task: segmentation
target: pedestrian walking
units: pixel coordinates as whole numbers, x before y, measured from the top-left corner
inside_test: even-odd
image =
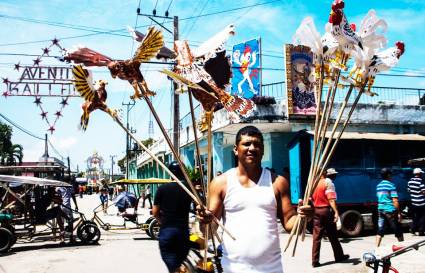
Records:
[[[187,256],[189,251],[189,214],[191,202],[191,199],[187,193],[175,182],[170,182],[159,187],[154,198],[154,205],[152,211],[153,216],[157,219],[160,224],[159,241],[159,245],[161,256],[169,271],[170,272],[180,272],[180,267],[182,263]],[[169,164],[168,169],[181,181],[186,184],[183,173],[178,163],[174,161]]]
[[[148,208],[152,209],[151,192],[150,185],[147,185],[145,189],[142,207],[145,208],[145,201],[147,200],[149,201],[149,205],[150,207]]]
[[[102,188],[101,191],[99,198],[100,198],[102,210],[105,215],[107,214],[108,202],[108,190],[106,188]]]
[[[379,247],[384,236],[387,226],[390,226],[393,230],[398,241],[404,241],[403,234],[400,223],[401,219],[401,214],[399,205],[398,200],[398,194],[395,185],[391,182],[392,178],[392,171],[388,168],[383,168],[381,171],[381,176],[383,180],[377,185],[376,190],[378,201],[378,230],[376,240],[376,247]]]
[[[337,196],[333,180],[335,180],[338,172],[333,168],[329,168],[321,178],[312,196],[314,209],[313,228],[312,264],[313,267],[317,267],[321,265],[319,261],[320,255],[321,240],[325,232],[331,244],[334,254],[335,262],[340,262],[348,259],[349,255],[344,254],[340,243],[337,236],[337,232],[336,223],[339,218],[339,214],[336,202]]]
[[[422,179],[422,175],[424,172],[419,168],[415,168],[413,171],[414,177],[412,177],[408,183],[408,191],[410,195],[410,200],[411,202],[410,207],[413,216],[411,228],[411,233],[416,234],[417,231],[420,236],[425,236],[425,185]]]

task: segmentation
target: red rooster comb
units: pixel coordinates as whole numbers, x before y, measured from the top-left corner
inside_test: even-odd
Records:
[[[399,50],[400,51],[398,55],[398,57],[399,57],[404,54],[405,49],[405,45],[403,41],[397,41],[395,44],[395,45]]]
[[[350,26],[351,30],[355,32],[356,30],[356,25],[357,24],[354,23],[350,24]]]
[[[334,10],[334,11],[343,9],[345,6],[345,4],[343,0],[335,0],[333,4],[332,5],[332,10]]]

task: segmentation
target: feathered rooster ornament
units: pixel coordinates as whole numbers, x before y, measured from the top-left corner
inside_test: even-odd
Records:
[[[141,42],[132,59],[124,60],[114,60],[91,49],[83,47],[70,52],[63,58],[67,61],[72,61],[77,64],[83,64],[87,66],[107,66],[113,78],[117,77],[123,80],[128,80],[134,89],[134,94],[129,98],[133,99],[140,98],[143,96],[152,96],[156,94],[149,89],[145,80],[140,70],[140,66],[143,61],[146,61],[157,55],[159,51],[163,46],[163,37],[162,33],[154,28],[149,28],[148,32]]]
[[[234,26],[230,25],[192,51],[187,42],[188,41],[175,41],[174,45],[174,49],[177,55],[176,59],[177,63],[175,67],[174,71],[165,70],[161,71],[170,77],[179,84],[184,85],[191,89],[195,98],[199,101],[207,112],[211,112],[216,102],[221,102],[227,111],[236,113],[242,116],[247,116],[252,112],[254,105],[253,101],[228,94],[224,89],[230,83],[231,73],[231,65],[229,60],[225,55],[225,43],[230,36],[234,34]]]
[[[371,88],[374,82],[377,73],[389,70],[398,64],[399,58],[404,54],[405,48],[405,44],[401,41],[395,42],[395,46],[379,52],[374,55],[370,58],[368,58],[360,52],[353,53],[354,57],[360,64],[357,69],[354,75],[354,78],[351,79],[356,86],[366,85],[367,87],[364,93],[372,96],[377,94],[371,92]]]
[[[107,92],[105,88],[107,82],[102,80],[97,81],[95,86],[92,85],[93,81],[91,73],[89,70],[85,69],[80,65],[73,67],[72,71],[74,79],[74,84],[76,89],[80,95],[85,101],[82,106],[83,113],[80,120],[80,128],[84,131],[86,130],[89,122],[90,113],[98,109],[104,111],[112,116],[116,116],[116,112],[112,110],[107,106],[106,102],[107,96]]]

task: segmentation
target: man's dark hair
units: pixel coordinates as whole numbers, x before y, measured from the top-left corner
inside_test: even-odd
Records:
[[[253,126],[247,126],[242,128],[237,132],[235,143],[237,146],[241,140],[242,136],[245,135],[253,137],[258,137],[261,141],[262,144],[263,142],[263,136],[261,132],[257,127]]]
[[[387,168],[382,168],[381,171],[381,175],[382,179],[387,179],[391,177],[392,173],[391,169]]]
[[[180,167],[179,163],[176,161],[172,161],[167,167],[179,180],[183,180],[184,179],[184,175],[183,172]]]

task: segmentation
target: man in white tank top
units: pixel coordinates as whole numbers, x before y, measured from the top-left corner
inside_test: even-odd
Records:
[[[255,126],[247,126],[238,131],[234,148],[234,152],[238,160],[238,166],[217,177],[211,182],[209,192],[209,210],[200,214],[205,222],[210,222],[211,214],[215,215],[218,219],[223,218],[225,227],[237,240],[233,240],[224,232],[223,239],[223,252],[222,265],[225,273],[282,273],[281,253],[278,230],[277,219],[279,218],[284,228],[289,232],[294,225],[296,212],[291,206],[289,191],[289,183],[284,177],[271,174],[269,170],[261,167],[261,161],[264,151],[262,134]],[[309,207],[301,207],[299,213],[304,214],[311,213]]]

